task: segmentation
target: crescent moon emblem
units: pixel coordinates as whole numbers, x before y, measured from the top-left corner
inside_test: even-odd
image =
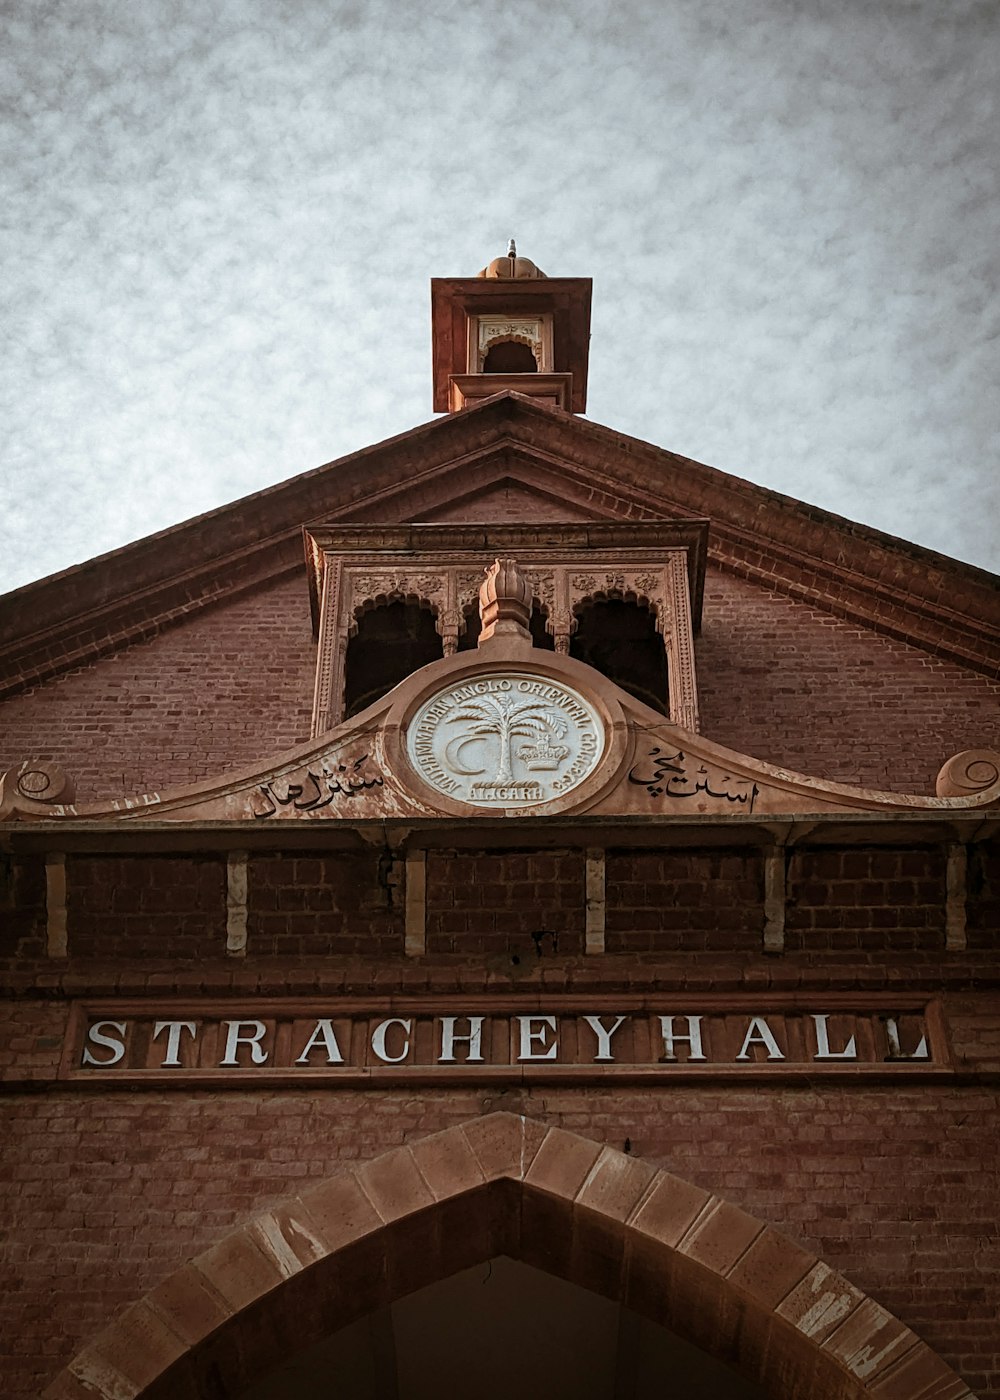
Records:
[[[445,746],[444,753],[445,760],[455,773],[462,775],[476,775],[485,771],[485,766],[470,768],[463,765],[460,757],[463,747],[473,743],[480,742],[480,736],[461,735],[450,740]]]

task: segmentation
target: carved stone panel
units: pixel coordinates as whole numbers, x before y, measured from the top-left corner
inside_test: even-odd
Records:
[[[344,551],[322,546],[317,553],[323,561],[319,650],[312,733],[316,737],[342,722],[347,645],[364,611],[398,600],[425,606],[434,616],[445,656],[455,655],[467,616],[476,609],[484,568],[491,563],[497,548],[515,558],[531,586],[534,605],[541,609],[556,652],[568,655],[582,606],[601,599],[622,599],[650,609],[667,653],[670,719],[688,729],[698,729],[691,594],[690,544],[637,549],[615,540],[594,539],[594,526],[582,537],[578,527],[567,527],[565,546],[553,540],[551,526],[544,533],[516,526],[501,530],[419,527],[435,532],[434,548],[401,551],[388,548]],[[391,541],[391,530],[381,533]]]
[[[605,750],[604,724],[592,703],[562,682],[505,670],[442,689],[423,704],[410,721],[406,750],[413,768],[428,785],[449,797],[485,808],[523,807],[543,803],[574,790],[591,774]]]

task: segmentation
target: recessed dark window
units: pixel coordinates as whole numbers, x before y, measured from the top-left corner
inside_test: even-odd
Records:
[[[537,363],[530,347],[520,342],[502,341],[491,346],[486,356],[483,366],[483,373],[521,374],[537,372]]]
[[[656,629],[654,615],[646,608],[634,603],[612,599],[588,604],[579,612],[579,626],[570,643],[570,655],[592,666],[631,695],[664,714],[668,714],[668,674],[663,639]]]
[[[350,717],[373,703],[412,673],[442,656],[442,643],[430,611],[415,604],[396,601],[361,614],[357,632],[348,642],[346,661],[345,696],[345,717]]]

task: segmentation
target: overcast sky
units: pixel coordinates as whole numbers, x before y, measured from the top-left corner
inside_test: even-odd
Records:
[[[589,415],[592,419],[989,569],[1000,570],[1000,395],[997,391],[1000,239],[1000,4],[995,0],[515,0],[485,5],[445,0],[201,0],[0,0],[2,307],[3,535],[0,588],[14,587],[425,421],[430,414],[429,278],[475,274],[513,236],[548,274],[594,277]]]

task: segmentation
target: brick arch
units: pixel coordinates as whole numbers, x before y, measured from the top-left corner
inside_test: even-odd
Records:
[[[669,1173],[583,1137],[508,1113],[493,1113],[400,1148],[338,1175],[258,1216],[174,1274],[126,1312],[71,1363],[45,1392],[42,1400],[182,1400],[231,1395],[299,1349],[408,1293],[501,1253],[614,1299],[732,1365],[781,1400],[957,1400],[972,1394],[958,1376],[908,1329],[808,1252],[736,1207]]]

